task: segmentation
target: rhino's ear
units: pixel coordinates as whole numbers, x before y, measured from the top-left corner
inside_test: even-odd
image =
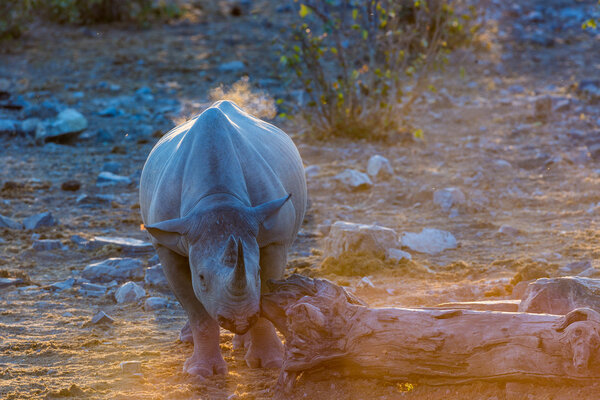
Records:
[[[270,228],[274,222],[276,214],[291,197],[292,195],[291,193],[286,196],[279,199],[273,200],[262,204],[253,208],[254,212],[259,223],[263,225],[266,229],[270,229]]]
[[[178,218],[164,221],[149,225],[145,225],[145,228],[149,234],[153,236],[157,241],[167,247],[177,246],[181,234],[184,235],[188,232],[189,225],[185,218]]]

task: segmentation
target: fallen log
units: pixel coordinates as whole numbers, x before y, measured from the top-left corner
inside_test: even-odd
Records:
[[[521,380],[538,379],[580,381],[600,379],[600,314],[590,309],[577,309],[564,316],[513,312],[390,308],[372,309],[342,288],[328,281],[293,275],[286,280],[270,282],[271,293],[262,296],[262,314],[271,321],[286,338],[284,361],[278,384],[284,390],[290,389],[301,373],[309,371],[336,371],[342,374],[430,384],[462,383],[477,380]]]

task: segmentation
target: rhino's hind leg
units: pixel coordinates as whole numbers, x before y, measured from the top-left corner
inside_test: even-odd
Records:
[[[197,299],[192,288],[190,270],[188,259],[162,246],[158,246],[157,251],[167,278],[172,289],[188,316],[191,333],[193,338],[194,348],[192,356],[186,360],[183,371],[193,376],[206,377],[216,374],[227,374],[227,366],[220,352],[219,339],[219,327],[216,321],[211,318]]]
[[[256,324],[244,335],[234,337],[234,348],[241,348],[243,345],[247,350],[245,360],[249,367],[256,368],[260,367],[265,368],[281,368],[283,357],[283,345],[277,334],[275,329],[271,322],[263,318],[259,318]],[[269,279],[280,279],[286,266],[287,254],[287,249],[284,245],[274,244],[260,249],[260,259],[262,291],[264,292]]]

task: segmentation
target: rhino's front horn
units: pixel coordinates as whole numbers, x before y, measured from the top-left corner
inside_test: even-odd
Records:
[[[237,259],[236,264],[232,273],[231,286],[232,292],[239,293],[245,289],[247,284],[246,273],[242,241],[241,239],[238,239],[237,244]]]

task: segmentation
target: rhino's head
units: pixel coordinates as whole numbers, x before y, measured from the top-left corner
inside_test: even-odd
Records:
[[[189,246],[189,259],[192,283],[195,294],[211,317],[218,321],[219,325],[235,333],[244,334],[259,317],[261,285],[257,235],[261,225],[267,225],[291,196],[287,196],[255,207],[247,207],[238,202],[224,201],[198,212],[193,212],[184,218],[166,221],[146,226],[149,233],[161,243],[169,247],[174,246],[181,236],[185,237]]]

